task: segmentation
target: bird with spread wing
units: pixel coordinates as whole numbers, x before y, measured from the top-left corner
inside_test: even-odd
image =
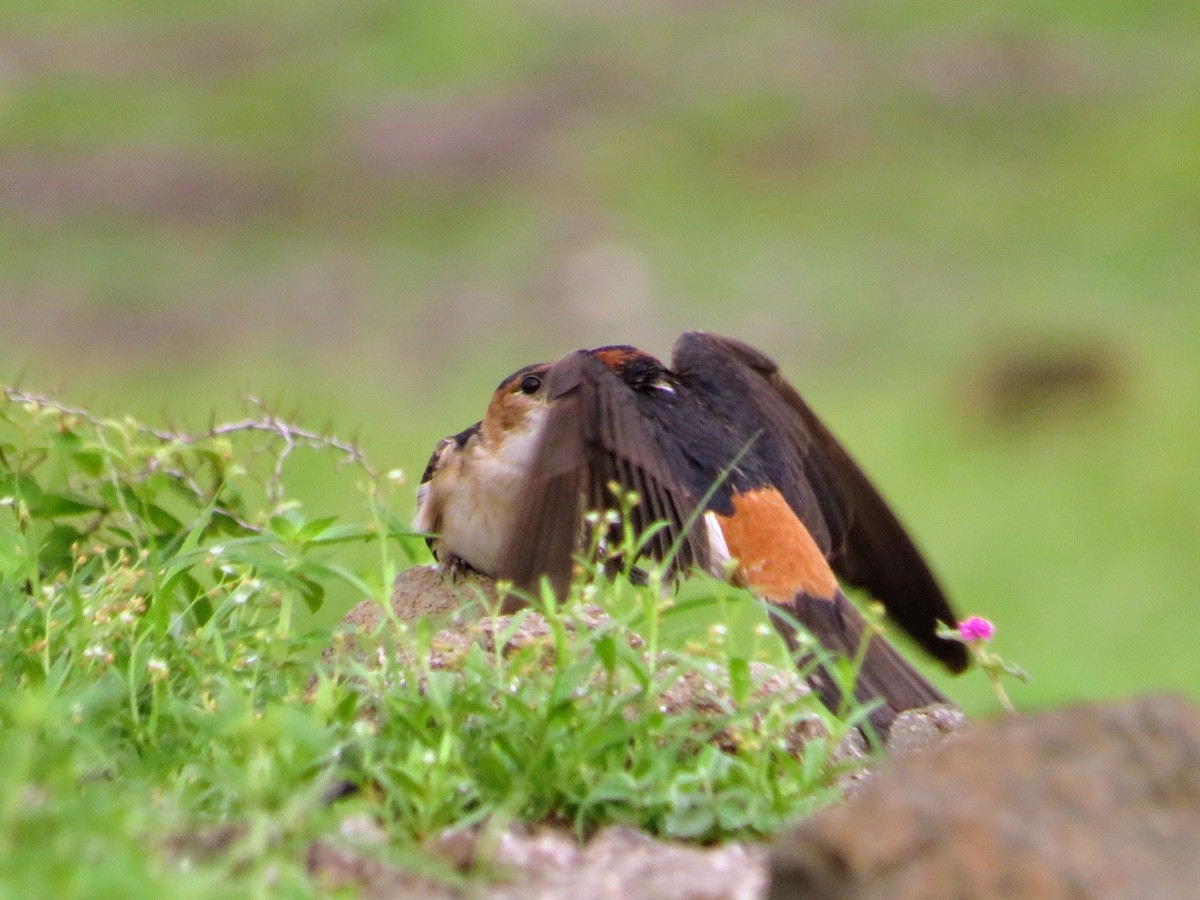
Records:
[[[624,345],[572,352],[554,363],[526,366],[506,378],[494,393],[482,421],[439,443],[419,487],[416,528],[429,534],[435,556],[532,590],[544,575],[560,595],[568,588],[588,511],[619,509],[611,484],[637,496],[637,503],[623,511],[637,533],[663,522],[643,543],[641,552],[680,573],[697,566],[747,589],[769,604],[776,627],[792,649],[798,646],[794,623],[798,621],[827,652],[862,658],[853,693],[862,702],[878,702],[870,721],[885,733],[898,713],[947,700],[871,627],[843,593],[839,578],[882,603],[890,618],[921,647],[956,673],[968,665],[965,646],[937,635],[938,625],[955,626],[956,617],[940,586],[899,520],[851,457],[766,356],[740,341],[701,332],[687,332],[676,341],[669,368],[649,353]],[[837,680],[820,665],[807,676],[824,703],[836,711],[843,699]]]

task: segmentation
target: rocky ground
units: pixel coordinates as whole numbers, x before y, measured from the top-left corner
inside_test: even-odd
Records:
[[[1200,871],[1200,709],[1184,699],[1164,695],[966,725],[954,710],[934,709],[906,714],[890,736],[888,761],[851,787],[844,802],[817,813],[768,846],[739,844],[703,847],[658,840],[625,828],[605,828],[583,843],[561,829],[512,826],[498,833],[447,833],[430,849],[468,871],[483,858],[496,877],[477,885],[468,895],[495,898],[772,898],[1113,897],[1174,898],[1194,895]],[[312,845],[308,863],[315,880],[331,888],[353,888],[365,897],[459,897],[462,893],[371,857],[369,846],[385,838],[369,823],[347,819],[338,840]],[[415,569],[400,578],[392,602],[400,619],[449,608],[461,601],[432,569]],[[370,627],[382,613],[375,604],[364,604],[348,615],[348,622]],[[699,688],[680,703],[703,702]]]

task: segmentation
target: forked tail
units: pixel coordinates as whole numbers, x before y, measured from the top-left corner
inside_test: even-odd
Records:
[[[886,737],[896,716],[901,712],[949,702],[947,698],[927,680],[879,633],[871,633],[854,682],[854,698],[861,704],[877,703],[868,718],[881,737]],[[771,616],[773,623],[794,653],[799,646],[794,626],[788,614],[808,630],[829,656],[840,655],[854,661],[862,651],[864,635],[869,629],[865,619],[838,588],[833,599],[812,597],[799,593],[790,608],[775,606]],[[812,659],[812,652],[799,663],[814,662],[807,679],[826,707],[836,713],[843,707],[844,697],[839,681],[828,668],[832,660]]]

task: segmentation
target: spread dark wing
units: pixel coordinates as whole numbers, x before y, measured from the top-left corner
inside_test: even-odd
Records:
[[[635,395],[606,365],[582,350],[564,357],[545,374],[543,390],[548,402],[547,419],[535,453],[530,476],[520,498],[514,529],[507,539],[499,574],[523,589],[533,589],[544,573],[560,597],[570,583],[573,556],[579,547],[583,516],[588,510],[618,508],[609,483],[616,482],[624,492],[636,492],[640,500],[629,516],[636,534],[641,534],[654,522],[668,523],[650,538],[644,554],[664,561],[686,526],[696,504],[665,463],[660,441],[664,440],[639,412]],[[689,528],[672,563],[676,569],[707,562],[707,543]]]
[[[672,366],[680,377],[697,384],[721,385],[728,393],[730,379],[739,382],[770,440],[763,450],[772,454],[772,479],[824,550],[834,571],[845,581],[864,589],[883,603],[892,619],[923,647],[955,672],[965,668],[969,659],[962,644],[935,636],[939,621],[952,626],[957,620],[940,586],[903,526],[860,468],[798,394],[781,376],[774,362],[742,342],[699,332],[684,333],[675,345]]]

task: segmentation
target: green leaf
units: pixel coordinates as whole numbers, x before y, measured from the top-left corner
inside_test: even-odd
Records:
[[[42,540],[42,546],[38,554],[39,564],[47,574],[71,570],[74,563],[73,546],[84,537],[76,528],[59,524],[51,529]]]
[[[294,531],[294,538],[302,542],[310,542],[317,538],[320,534],[328,528],[337,520],[337,516],[327,516],[314,519],[304,524]]]
[[[642,691],[650,690],[652,680],[650,671],[646,661],[643,657],[641,651],[633,648],[627,641],[616,641],[616,647],[618,656],[623,665],[634,677]]]
[[[580,699],[579,691],[591,677],[594,672],[594,665],[591,660],[583,659],[573,665],[558,668],[558,675],[553,682],[553,690],[550,700],[551,704],[565,704],[558,712],[568,712],[571,705]]]
[[[52,447],[55,453],[73,456],[82,445],[82,440],[73,430],[64,430],[55,434],[52,440]]]
[[[370,541],[378,538],[378,533],[372,526],[347,523],[339,525],[330,525],[318,531],[311,537],[304,536],[304,532],[309,531],[307,526],[298,537],[305,542],[306,546],[325,546],[356,541]]]
[[[610,772],[605,773],[591,790],[585,796],[583,804],[588,807],[606,803],[626,803],[635,802],[642,790],[637,781],[625,772]]]
[[[211,533],[238,537],[255,535],[259,533],[245,525],[227,511],[220,509],[214,509],[210,525]]]
[[[201,626],[211,619],[213,612],[212,602],[204,594],[202,584],[188,571],[181,573],[178,584],[187,599],[192,615],[196,623]]]
[[[99,477],[103,470],[104,456],[100,451],[92,449],[83,449],[74,453],[73,459],[78,468],[85,474],[94,477]]]
[[[50,518],[102,511],[106,509],[104,505],[93,501],[83,496],[54,493],[44,493],[38,503],[30,509],[31,515],[37,518]]]
[[[1025,683],[1030,683],[1032,679],[1031,675],[1025,670],[1019,666],[1005,661],[1000,664],[1002,669],[1006,674],[1016,678]]]
[[[745,658],[741,657],[729,657],[727,666],[730,682],[732,699],[740,706],[746,702],[750,695],[752,686],[750,661]]]
[[[155,594],[156,620],[161,628],[165,628],[169,618],[170,610],[162,608],[163,601],[167,600],[179,580],[191,567],[204,558],[206,552],[198,549],[212,512],[213,505],[211,501],[185,536],[178,550],[171,556]]]
[[[175,535],[184,530],[184,523],[157,504],[149,503],[145,507],[145,512],[152,525],[161,533],[168,535]]]
[[[43,495],[42,488],[32,476],[24,473],[9,472],[0,474],[0,498],[8,496],[24,501],[31,511],[41,502]]]
[[[291,506],[281,512],[271,516],[268,521],[270,529],[283,540],[292,540],[296,538],[305,524],[302,510],[297,506]]]
[[[325,596],[325,589],[320,583],[311,578],[296,573],[294,579],[300,591],[302,599],[310,612],[315,613],[322,607]]]
[[[146,501],[152,500],[178,482],[177,478],[165,472],[159,471],[153,473],[141,482],[140,492]]]
[[[808,741],[804,746],[801,752],[801,769],[804,781],[809,784],[815,784],[819,782],[821,773],[829,761],[830,747],[829,742],[823,739],[814,739]]]
[[[506,764],[507,754],[495,752],[501,748],[494,745],[489,746],[488,751],[482,752],[473,758],[472,762],[476,777],[482,785],[490,791],[502,795],[510,793],[514,789],[516,772],[511,765]]]
[[[715,816],[720,828],[724,832],[738,831],[747,827],[754,816],[754,811],[759,804],[758,798],[743,790],[730,790],[723,792],[715,801]]]
[[[608,675],[612,676],[616,668],[617,658],[617,641],[612,631],[607,631],[596,639],[593,645],[593,649]]]
[[[456,687],[453,674],[445,671],[430,671],[427,676],[427,696],[434,708],[441,712],[450,708]]]
[[[707,798],[698,794],[694,802],[691,798],[685,798],[666,815],[664,822],[664,828],[668,835],[681,839],[700,839],[712,833],[716,826],[716,818],[711,808],[701,803],[707,803]]]

